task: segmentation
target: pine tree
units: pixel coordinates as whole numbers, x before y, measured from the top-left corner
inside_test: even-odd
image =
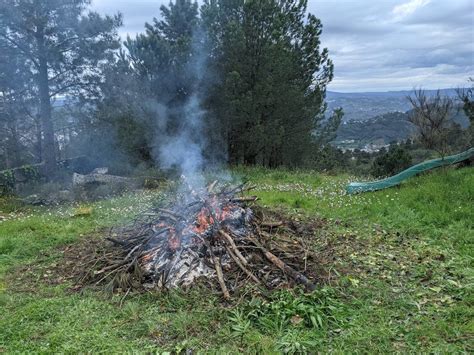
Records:
[[[314,15],[306,15],[307,2],[294,0],[266,1],[261,0],[231,1],[208,0],[204,2],[202,9],[203,23],[209,33],[213,50],[211,54],[220,81],[208,98],[208,104],[226,141],[230,162],[241,164],[262,164],[268,166],[300,166],[310,153],[316,130],[323,119],[325,108],[324,99],[326,86],[332,78],[333,66],[326,49],[320,49],[321,23]]]
[[[122,23],[119,15],[112,17],[103,17],[93,12],[85,13],[86,7],[90,4],[90,0],[0,0],[0,36],[8,45],[9,49],[26,63],[30,75],[35,81],[37,94],[40,104],[40,113],[43,142],[42,147],[46,171],[51,175],[56,169],[55,132],[52,117],[52,99],[59,95],[74,94],[78,96],[96,96],[97,83],[101,76],[100,66],[109,60],[119,45],[116,29]]]

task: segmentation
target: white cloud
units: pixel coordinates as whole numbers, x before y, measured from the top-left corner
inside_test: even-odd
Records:
[[[474,76],[474,30],[473,25],[474,1],[469,0],[308,0],[308,10],[320,18],[323,24],[322,47],[327,47],[335,66],[335,77],[328,89],[339,91],[355,91],[411,89],[415,86],[422,86],[428,89],[452,87],[462,84],[470,77]],[[160,16],[159,8],[161,4],[168,4],[170,0],[94,0],[92,6],[97,12],[110,14],[119,11],[124,14],[124,25],[121,29],[122,38],[144,31],[144,23]]]
[[[402,18],[408,16],[412,14],[417,10],[425,6],[431,2],[431,0],[411,0],[409,2],[395,6],[392,11],[396,18]]]

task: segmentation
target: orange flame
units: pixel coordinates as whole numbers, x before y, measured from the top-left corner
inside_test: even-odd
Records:
[[[215,222],[208,209],[206,208],[202,208],[200,212],[198,213],[193,231],[198,234],[202,234],[203,233],[210,228],[211,225]]]

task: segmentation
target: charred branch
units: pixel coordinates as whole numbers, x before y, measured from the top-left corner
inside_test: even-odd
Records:
[[[232,285],[231,290],[236,290],[240,284],[251,282],[255,284],[260,292],[290,283],[299,284],[311,291],[315,289],[315,285],[297,269],[306,270],[306,259],[302,260],[302,255],[307,255],[302,243],[296,243],[290,238],[299,238],[298,234],[290,227],[291,222],[262,222],[245,203],[255,201],[256,197],[235,197],[243,188],[237,190],[233,188],[217,192],[217,181],[199,191],[192,190],[185,198],[181,197],[164,208],[156,208],[151,212],[146,212],[130,227],[114,232],[113,237],[108,238],[113,244],[113,250],[107,253],[103,262],[96,263],[97,271],[90,273],[95,282],[112,284],[124,290],[128,289],[134,285],[146,283],[152,287],[165,288],[188,286],[200,279],[215,280],[225,300],[231,297],[228,285]],[[197,200],[189,202],[189,196]],[[265,226],[267,232],[261,230]],[[232,196],[228,191],[234,191]],[[284,225],[288,227],[276,228]]]

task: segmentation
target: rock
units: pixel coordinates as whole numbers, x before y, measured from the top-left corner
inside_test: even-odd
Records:
[[[34,205],[43,205],[45,201],[37,194],[32,194],[22,199],[23,202],[27,204]]]
[[[68,190],[62,190],[57,193],[57,198],[58,202],[68,202],[73,201],[74,197],[72,192]]]
[[[74,173],[73,175],[72,182],[73,186],[78,186],[96,183],[101,184],[121,184],[132,185],[136,182],[134,179],[123,177],[113,175],[99,174],[91,174],[85,175]]]
[[[108,173],[108,167],[98,167],[100,168],[96,168],[90,173],[93,174],[99,174],[104,175]]]

